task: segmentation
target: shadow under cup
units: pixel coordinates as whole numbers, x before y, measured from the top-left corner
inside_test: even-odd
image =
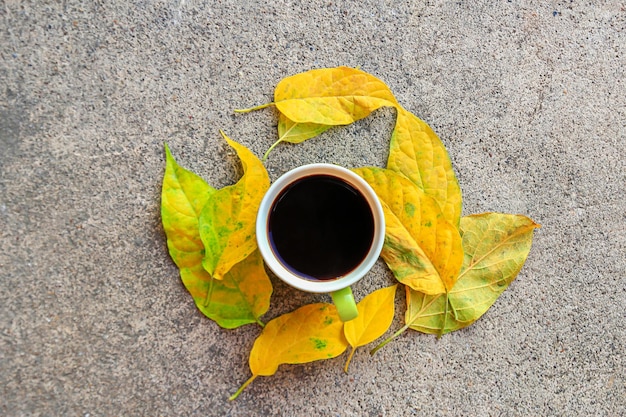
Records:
[[[300,167],[286,173],[272,185],[262,200],[258,213],[256,227],[258,246],[267,265],[281,280],[300,290],[317,293],[330,293],[342,320],[349,321],[358,315],[350,286],[364,276],[371,268],[380,254],[384,241],[384,216],[380,202],[371,187],[361,178],[353,172],[338,166],[327,164],[313,164]]]

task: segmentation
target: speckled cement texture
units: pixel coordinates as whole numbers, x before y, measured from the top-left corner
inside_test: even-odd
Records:
[[[33,1],[5,0],[0,3],[0,414],[4,416],[348,416],[626,416],[626,162],[626,6],[621,1],[305,1]],[[481,319],[466,329],[438,338],[409,331],[371,358],[366,348],[356,352],[348,376],[341,371],[346,356],[311,364],[282,366],[274,377],[258,378],[234,403],[226,400],[250,375],[246,357],[260,329],[253,325],[227,332],[197,311],[168,255],[160,219],[160,188],[165,165],[163,143],[167,142],[178,161],[218,188],[233,183],[240,173],[238,162],[219,135],[219,128],[261,156],[276,138],[277,113],[272,109],[236,115],[232,109],[268,103],[279,79],[314,67],[356,66],[386,81],[402,105],[430,124],[447,146],[464,195],[464,214],[494,211],[525,214],[540,223],[529,258],[517,279]],[[273,180],[288,169],[309,162],[333,162],[349,167],[384,165],[395,113],[387,108],[349,127],[333,129],[310,142],[277,147],[265,164]],[[295,292],[273,278],[275,292],[265,321],[311,301],[328,301],[328,297]],[[393,281],[381,262],[354,290],[358,298]],[[398,294],[397,308],[404,309],[403,294]],[[399,312],[392,328],[403,323]]]

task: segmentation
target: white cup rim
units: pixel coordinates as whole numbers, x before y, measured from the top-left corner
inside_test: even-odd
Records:
[[[374,191],[368,183],[355,173],[341,166],[323,163],[316,163],[301,166],[286,172],[272,184],[262,199],[257,216],[256,225],[256,234],[259,250],[267,265],[274,274],[291,286],[304,291],[315,293],[327,293],[337,291],[350,286],[362,278],[371,269],[378,258],[384,244],[385,228],[384,213],[380,202]],[[308,280],[296,275],[282,264],[276,257],[270,245],[268,235],[268,219],[271,208],[275,200],[286,186],[298,179],[314,175],[330,175],[341,179],[357,189],[366,199],[371,209],[374,220],[374,234],[372,244],[369,251],[363,260],[357,267],[347,274],[334,280]]]

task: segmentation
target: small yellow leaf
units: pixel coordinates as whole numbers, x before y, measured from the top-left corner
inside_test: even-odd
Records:
[[[314,137],[324,132],[333,126],[313,123],[298,123],[288,119],[284,114],[279,113],[278,127],[277,125],[279,139],[267,150],[263,157],[264,161],[269,154],[279,143],[286,142],[297,144]]]
[[[385,243],[381,255],[400,282],[427,294],[442,294],[452,287],[457,277],[463,261],[463,253],[460,234],[456,228],[445,220],[437,203],[407,178],[393,171],[379,168],[360,168],[353,170],[370,184],[382,202],[386,223],[386,234]]]
[[[446,220],[457,228],[459,224],[462,207],[462,200],[461,191],[452,166],[447,150],[435,133],[427,124],[411,113],[399,107],[396,125],[391,138],[387,168],[400,173],[404,175],[420,187],[424,192],[438,203]]]
[[[310,138],[317,136],[333,126],[311,123],[297,123],[287,118],[284,114],[280,113],[278,125],[279,142],[300,143]]]
[[[327,303],[318,303],[303,306],[296,310],[278,317],[267,323],[261,334],[256,340],[250,353],[249,364],[253,375],[230,399],[236,398],[246,386],[258,376],[272,376],[281,364],[298,364],[337,357],[345,351],[348,345],[343,332],[343,323],[340,319],[335,306]]]
[[[388,287],[377,290],[364,297],[357,305],[359,315],[353,320],[344,323],[344,333],[347,341],[353,347],[344,369],[346,373],[352,358],[357,347],[363,346],[382,336],[387,331],[393,320],[394,314],[395,296],[397,285]]]
[[[397,101],[385,83],[373,76],[360,70],[345,67],[312,70],[285,78],[278,83],[275,92],[274,103],[278,110],[290,120],[299,123],[310,123],[326,125],[347,125],[368,116],[371,112],[379,108],[388,106],[397,107]]]
[[[211,195],[204,207],[200,216],[199,227],[200,233],[206,252],[203,262],[204,267],[214,279],[222,279],[232,266],[244,259],[256,249],[255,226],[257,212],[262,198],[269,187],[269,176],[261,161],[250,151],[246,147],[231,140],[222,133],[228,144],[235,149],[242,163],[244,170],[243,176],[236,184],[220,189]]]

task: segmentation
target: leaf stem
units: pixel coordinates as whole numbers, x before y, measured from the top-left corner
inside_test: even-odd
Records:
[[[235,400],[247,386],[255,380],[258,375],[252,375],[234,394],[229,397],[229,401]]]
[[[262,109],[269,107],[274,105],[273,101],[272,103],[269,103],[253,107],[244,109],[235,109],[234,112],[237,113],[246,113]]]
[[[271,145],[269,149],[265,152],[263,156],[262,161],[265,162],[269,154],[278,144],[282,142],[282,139],[280,139]]]
[[[387,344],[403,333],[409,328],[412,323],[413,322],[409,322],[397,331],[391,336],[386,339],[380,344],[370,351],[370,355],[373,355]]]
[[[449,296],[448,292],[446,292],[446,296],[444,314],[442,327],[437,337],[437,338],[441,338],[443,336],[447,322],[447,317],[449,310],[448,311],[449,303]]]
[[[344,367],[344,371],[347,375],[348,371],[349,365],[350,364],[356,350],[356,349],[353,345],[351,351]]]

